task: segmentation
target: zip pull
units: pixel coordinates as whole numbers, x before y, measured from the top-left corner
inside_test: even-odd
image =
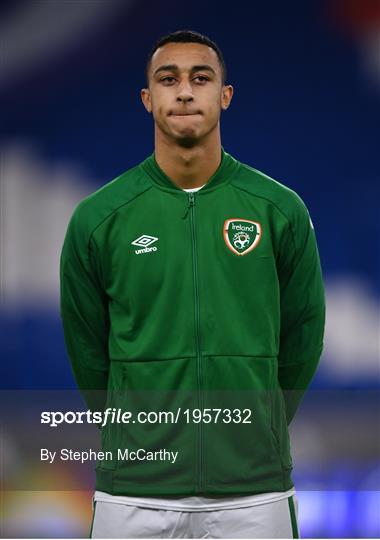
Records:
[[[188,195],[188,203],[187,208],[185,213],[182,217],[182,219],[185,219],[187,217],[189,210],[192,207],[190,206],[195,206],[195,196],[194,192],[189,192]]]

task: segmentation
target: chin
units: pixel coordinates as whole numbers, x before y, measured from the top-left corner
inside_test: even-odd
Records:
[[[196,130],[192,130],[188,129],[188,130],[179,131],[177,130],[173,133],[172,134],[173,137],[179,145],[188,147],[191,146],[195,145],[201,139],[200,135]]]

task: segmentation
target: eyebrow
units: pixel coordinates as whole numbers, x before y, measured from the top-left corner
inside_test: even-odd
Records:
[[[158,73],[162,71],[177,71],[178,73],[179,69],[176,64],[166,64],[168,65],[163,65],[156,69],[153,74],[154,76]],[[198,71],[207,71],[211,72],[216,75],[215,71],[211,66],[206,64],[201,64],[203,65],[196,65],[192,66],[190,70],[191,72]]]

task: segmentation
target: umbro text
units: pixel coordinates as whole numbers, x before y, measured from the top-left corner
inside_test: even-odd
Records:
[[[135,250],[135,253],[138,254],[145,253],[153,251],[157,251],[157,247],[153,246],[154,247],[146,247],[141,249]]]

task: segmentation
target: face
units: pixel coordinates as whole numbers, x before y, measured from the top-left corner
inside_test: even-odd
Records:
[[[232,86],[223,85],[222,72],[216,52],[210,47],[196,43],[169,43],[156,50],[152,58],[149,73],[149,88],[141,90],[141,97],[147,111],[153,114],[156,130],[161,136],[185,145],[193,144],[219,128],[219,121],[221,110],[227,109],[230,103],[233,91]]]

